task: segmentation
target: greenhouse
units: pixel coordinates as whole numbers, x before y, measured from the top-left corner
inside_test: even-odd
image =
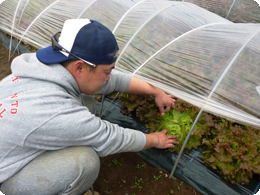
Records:
[[[89,18],[99,21],[109,28],[115,35],[120,49],[118,59],[116,63],[116,69],[142,79],[172,95],[198,108],[198,112],[180,153],[174,157],[174,163],[170,163],[172,175],[182,162],[186,154],[181,154],[193,130],[203,113],[209,113],[246,126],[259,130],[260,126],[260,70],[260,7],[254,7],[253,11],[248,14],[247,2],[241,0],[215,1],[198,1],[194,0],[186,1],[132,0],[48,0],[44,1],[32,0],[5,0],[0,7],[0,30],[12,40],[16,40],[16,44],[10,40],[9,46],[14,52],[23,53],[19,45],[29,45],[28,47],[39,49],[50,45],[50,37],[61,29],[65,20],[71,18]],[[217,188],[212,187],[212,191],[204,189],[210,184],[196,183],[198,178],[191,179],[188,175],[186,182],[192,185],[199,191],[206,194],[218,194],[217,190],[224,189],[232,194],[253,194],[260,180],[254,182],[253,187],[248,188],[241,185],[234,187],[221,181]],[[153,155],[147,152],[143,154],[147,160]],[[176,170],[178,178],[183,172]],[[218,176],[210,182],[218,182]],[[241,19],[237,15],[242,15]],[[14,55],[10,51],[10,56]],[[202,166],[199,162],[197,166]],[[104,106],[103,111],[107,108]]]

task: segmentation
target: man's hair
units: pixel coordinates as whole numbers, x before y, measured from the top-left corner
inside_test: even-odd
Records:
[[[76,60],[74,59],[70,59],[65,61],[64,61],[60,63],[63,67],[67,68],[68,65],[73,62],[78,61],[76,58]],[[93,72],[96,68],[89,65],[88,65],[90,68],[90,72]]]
[[[69,64],[75,61],[78,61],[74,59],[70,59],[62,62],[59,63],[62,65],[62,66],[66,68]]]

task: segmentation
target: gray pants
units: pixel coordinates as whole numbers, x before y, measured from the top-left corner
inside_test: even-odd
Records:
[[[69,195],[76,195],[81,194],[88,190],[91,187],[98,176],[100,168],[100,161],[98,156],[96,152],[90,147],[86,147],[70,147],[60,150],[52,151],[48,151],[36,158],[23,168],[16,174],[1,184],[1,192],[7,195],[11,195],[15,194],[20,195],[52,195],[56,194]]]

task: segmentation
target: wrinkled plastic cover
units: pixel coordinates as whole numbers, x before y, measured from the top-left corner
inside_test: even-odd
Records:
[[[259,23],[260,21],[260,14],[259,1],[257,0],[251,0],[253,1],[247,0],[183,0],[184,2],[188,2],[193,3],[201,7],[219,15],[231,21],[238,23]]]
[[[0,29],[14,37],[37,48],[41,48],[50,45],[50,36],[61,29],[64,21],[70,18],[91,18],[99,21],[113,31],[118,41],[120,49],[116,68],[121,71],[129,73],[137,77],[141,78],[175,96],[201,108],[205,111],[248,125],[258,128],[260,127],[260,96],[256,88],[260,85],[260,24],[233,23],[223,17],[217,15],[192,3],[179,1],[97,0],[77,0],[73,1],[65,0],[50,0],[46,1],[24,0],[3,1],[0,7]],[[223,14],[232,14],[230,7],[234,8],[237,4],[232,1],[226,1],[226,5],[222,8]]]

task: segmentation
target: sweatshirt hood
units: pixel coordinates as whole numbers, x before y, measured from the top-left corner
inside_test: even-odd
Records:
[[[78,96],[80,93],[78,85],[76,81],[69,71],[60,64],[53,64],[47,65],[40,62],[37,58],[35,53],[26,53],[28,54],[23,54],[15,58],[12,62],[11,66],[12,74],[15,76],[23,78],[28,78],[38,80],[55,83],[56,84],[61,86],[67,90],[70,94],[74,96]]]

